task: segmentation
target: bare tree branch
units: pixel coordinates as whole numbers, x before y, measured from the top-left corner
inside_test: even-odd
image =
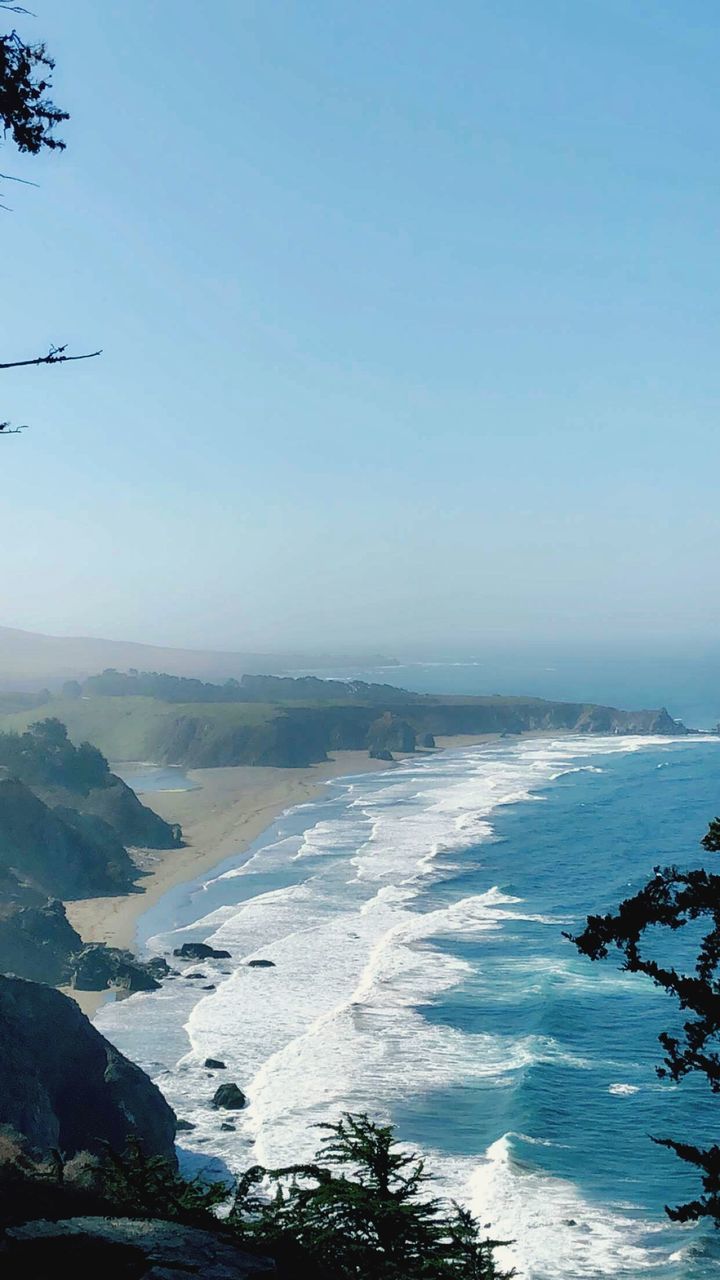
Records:
[[[34,366],[82,360],[94,358],[102,354],[102,349],[89,353],[73,356],[64,354],[68,344],[58,347],[52,346],[46,356],[24,360],[0,363],[0,370],[21,367]]]
[[[18,434],[27,428],[27,424],[21,424],[16,427],[12,427],[9,421],[0,422],[0,433],[5,435]]]

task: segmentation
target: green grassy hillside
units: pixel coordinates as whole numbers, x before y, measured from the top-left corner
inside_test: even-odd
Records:
[[[278,709],[260,704],[170,704],[144,697],[98,697],[78,699],[54,698],[42,707],[11,714],[0,715],[0,730],[21,732],[34,722],[47,716],[56,717],[66,724],[71,740],[76,743],[86,740],[99,748],[108,759],[116,761],[167,760],[167,745],[180,721],[189,717],[202,720],[209,738],[226,734],[229,729],[244,726],[253,727],[271,720]]]
[[[174,703],[143,696],[106,696],[52,699],[40,708],[0,716],[0,730],[23,730],[36,720],[52,715],[66,724],[73,742],[89,741],[113,761],[143,760],[194,767],[246,764],[259,765],[301,766],[322,760],[333,750],[366,748],[370,745],[409,750],[416,735],[442,735],[565,730],[586,733],[673,733],[682,731],[664,710],[629,712],[604,707],[512,697],[426,697],[401,706],[393,702],[386,708],[342,701],[265,703],[251,702]]]

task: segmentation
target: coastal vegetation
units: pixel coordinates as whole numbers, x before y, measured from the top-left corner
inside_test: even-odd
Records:
[[[648,977],[674,999],[685,1019],[682,1025],[661,1033],[659,1038],[665,1057],[657,1069],[658,1077],[677,1083],[692,1073],[704,1078],[713,1093],[720,1096],[720,876],[701,867],[685,870],[674,865],[655,868],[653,876],[636,894],[622,902],[614,913],[590,916],[584,931],[571,939],[582,953],[592,960],[605,959],[613,947],[623,956],[623,970]],[[688,1203],[666,1209],[670,1219],[689,1223],[706,1217],[720,1227],[720,1143],[697,1146],[697,1134],[683,1140],[655,1136],[652,1141],[673,1151],[682,1160],[695,1167],[702,1182],[702,1194]],[[658,931],[668,930],[670,938],[686,931],[690,934],[689,948],[696,951],[689,971],[680,971],[676,966],[685,960],[666,942],[664,958],[658,948]],[[701,844],[708,853],[720,853],[720,819],[714,818]]]
[[[0,1186],[4,1192],[0,1223],[5,1228],[40,1217],[88,1219],[88,1235],[95,1215],[162,1221],[207,1231],[240,1244],[248,1254],[273,1260],[280,1278],[311,1274],[319,1280],[510,1280],[515,1273],[500,1270],[494,1255],[499,1243],[488,1238],[468,1211],[431,1194],[432,1179],[421,1159],[399,1146],[391,1127],[373,1122],[367,1115],[344,1114],[337,1123],[319,1126],[325,1133],[313,1162],[272,1170],[254,1166],[232,1184],[185,1178],[165,1155],[149,1153],[140,1137],[132,1136],[121,1153],[106,1142],[72,1158],[33,1159],[21,1137],[10,1133],[0,1144]]]
[[[0,128],[5,139],[9,139],[20,153],[36,156],[45,151],[63,151],[66,143],[55,135],[56,127],[69,119],[69,113],[56,106],[49,96],[55,64],[42,41],[28,42],[15,29],[0,35]],[[0,370],[31,366],[50,365],[94,358],[100,351],[79,355],[68,355],[66,345],[51,345],[46,355],[0,361]],[[16,434],[24,428],[20,425],[13,426],[8,419],[0,422],[0,434]],[[0,9],[29,16],[28,11],[19,5],[0,4]]]

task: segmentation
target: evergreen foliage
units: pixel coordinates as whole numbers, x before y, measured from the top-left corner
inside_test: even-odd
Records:
[[[677,1001],[681,1010],[689,1014],[679,1034],[667,1030],[658,1037],[666,1055],[657,1075],[677,1082],[694,1071],[704,1076],[712,1092],[720,1095],[720,875],[708,873],[703,867],[681,872],[676,866],[654,868],[654,876],[637,894],[621,903],[615,914],[588,917],[586,929],[578,936],[568,935],[582,953],[593,960],[606,958],[611,947],[617,948],[624,957],[622,968],[629,972],[645,974]],[[707,1217],[720,1227],[720,1145],[713,1144],[705,1148],[668,1138],[654,1138],[657,1143],[674,1151],[682,1159],[698,1168],[704,1193],[694,1201],[666,1211],[672,1219],[685,1222]],[[675,932],[699,921],[706,930],[700,941],[693,971],[681,974],[674,966],[661,964],[646,950],[654,929],[661,928]],[[701,844],[709,852],[720,852],[720,819],[715,818]]]
[[[108,785],[110,778],[108,762],[97,748],[84,741],[78,748],[69,740],[66,727],[58,718],[48,718],[31,725],[25,733],[0,733],[0,766],[29,786],[61,787],[80,792]]]
[[[44,43],[26,44],[14,30],[8,34],[0,36],[0,124],[5,135],[9,134],[19,151],[37,155],[43,148],[63,150],[65,143],[53,136],[53,131],[57,125],[69,118],[68,113],[57,108],[46,95],[51,86],[51,75],[55,64],[48,55]]]
[[[319,1126],[327,1132],[313,1163],[272,1170],[251,1169],[239,1180],[229,1220],[247,1244],[288,1264],[312,1266],[319,1279],[346,1280],[509,1280],[511,1273],[498,1271],[494,1259],[495,1241],[481,1239],[479,1225],[467,1211],[426,1194],[429,1177],[417,1155],[404,1153],[394,1138],[392,1128],[374,1123],[367,1115],[344,1115],[338,1124]],[[264,1195],[268,1184],[274,1189],[271,1197]]]
[[[312,1276],[316,1280],[510,1280],[515,1273],[500,1271],[493,1258],[498,1242],[482,1238],[478,1224],[467,1210],[431,1196],[423,1161],[399,1148],[391,1127],[376,1124],[365,1115],[344,1115],[338,1124],[318,1126],[327,1132],[313,1162],[274,1170],[252,1167],[231,1188],[225,1183],[183,1178],[165,1159],[146,1156],[136,1141],[120,1156],[108,1147],[105,1157],[77,1157],[66,1165],[59,1153],[43,1166],[24,1158],[21,1147],[12,1146],[5,1160],[0,1140],[0,1187],[6,1199],[0,1224],[43,1216],[55,1217],[106,1214],[124,1217],[161,1219],[230,1235],[249,1252],[275,1258],[280,1277]]]

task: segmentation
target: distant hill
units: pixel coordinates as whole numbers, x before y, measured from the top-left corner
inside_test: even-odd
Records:
[[[245,673],[278,673],[308,669],[359,666],[393,665],[393,660],[377,654],[349,654],[281,652],[264,653],[179,649],[130,642],[82,637],[57,637],[0,626],[0,690],[33,689],[47,685],[52,688],[67,679],[83,680],[93,674],[110,667],[125,670],[134,668],[205,680],[222,680],[241,677]]]
[[[177,701],[183,689],[160,675],[127,680],[115,672],[108,680],[90,680],[82,688],[107,690],[89,695],[76,688],[73,695],[49,699],[42,712],[63,721],[73,742],[95,744],[110,760],[147,760],[198,768],[239,764],[296,767],[322,761],[334,750],[407,751],[430,745],[434,736],[559,730],[591,734],[673,734],[689,732],[663,709],[629,711],[589,704],[555,702],[534,698],[492,696],[486,697],[417,694],[388,686],[317,681],[303,677],[296,680],[251,679],[230,690],[216,688],[211,699],[205,688],[185,690],[188,701]],[[1,729],[21,731],[38,718],[37,708],[0,716]],[[152,696],[151,690],[163,689],[165,697]]]

